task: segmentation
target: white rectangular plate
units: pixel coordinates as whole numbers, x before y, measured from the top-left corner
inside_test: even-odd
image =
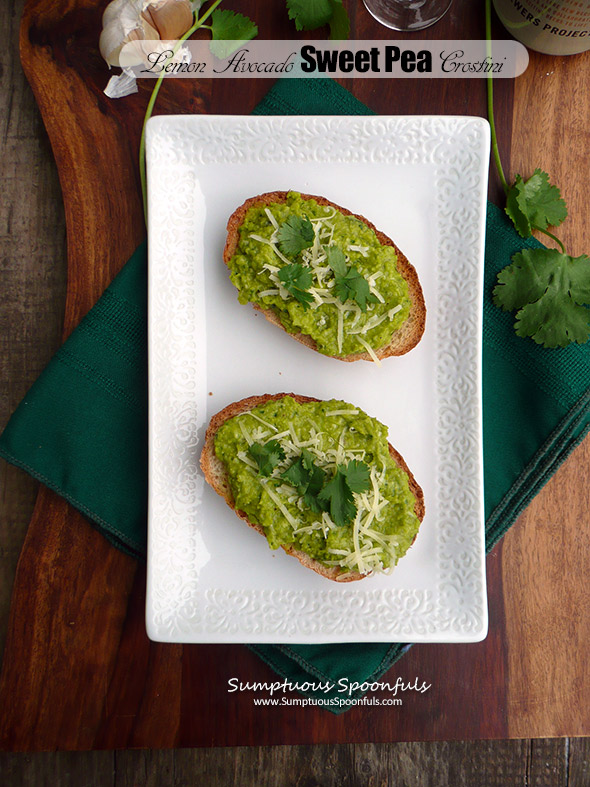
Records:
[[[150,120],[147,131],[149,206],[149,331],[150,463],[147,629],[152,640],[175,642],[313,643],[358,641],[443,642],[478,641],[487,635],[484,545],[481,396],[481,345],[482,289],[489,131],[486,121],[472,117],[290,117],[164,116]],[[263,538],[245,525],[207,485],[198,465],[206,426],[212,414],[247,395],[279,392],[344,399],[388,425],[390,442],[401,452],[425,493],[426,514],[415,544],[391,574],[340,585],[317,575],[280,550],[271,551]],[[268,191],[290,189],[323,196],[367,218],[396,242],[417,269],[427,304],[427,327],[421,343],[405,357],[386,359],[381,366],[366,362],[346,363],[319,355],[291,339],[248,306],[240,305],[222,258],[227,218],[246,198]]]

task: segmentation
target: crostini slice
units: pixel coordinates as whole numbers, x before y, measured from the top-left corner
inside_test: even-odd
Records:
[[[414,542],[425,513],[423,492],[401,455],[387,440],[387,428],[358,408],[339,400],[323,401],[302,395],[282,393],[252,396],[230,404],[212,417],[207,430],[200,463],[207,482],[246,523],[266,538],[271,548],[281,547],[303,565],[328,579],[340,582],[359,580],[368,575],[392,570]]]
[[[247,199],[229,218],[223,257],[242,303],[251,303],[272,323],[280,327],[311,349],[346,362],[362,360],[379,362],[386,357],[404,355],[416,346],[425,332],[426,306],[417,271],[396,244],[367,219],[323,197],[276,190]]]

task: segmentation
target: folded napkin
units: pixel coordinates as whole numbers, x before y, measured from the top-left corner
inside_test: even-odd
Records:
[[[146,244],[137,251],[56,355],[15,412],[0,439],[0,456],[24,469],[72,503],[117,547],[140,558],[145,553],[147,484]],[[523,247],[539,247],[537,240],[521,240],[502,211],[489,204],[487,218],[483,352],[485,499],[487,549],[491,548],[590,428],[590,344],[549,351],[513,334],[513,316],[494,307],[489,297],[498,271],[508,263],[512,254]],[[257,645],[252,648],[280,675],[292,683],[326,682],[336,684],[341,677],[360,684],[377,680],[410,646],[401,644],[344,644],[309,646]],[[280,80],[256,109],[254,114],[373,114],[344,89],[330,80]],[[335,692],[301,692],[324,700],[340,696]],[[334,707],[334,713],[347,709]]]

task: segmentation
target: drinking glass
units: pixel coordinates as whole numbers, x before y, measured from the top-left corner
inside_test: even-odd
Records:
[[[382,24],[392,29],[400,31],[416,31],[428,27],[441,19],[451,5],[452,0],[363,0],[366,7],[373,17]]]

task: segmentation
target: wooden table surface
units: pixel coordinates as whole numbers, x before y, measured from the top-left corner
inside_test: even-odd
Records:
[[[582,736],[590,734],[590,678],[586,653],[590,637],[590,620],[585,579],[590,546],[590,443],[587,439],[571,456],[487,559],[490,632],[483,644],[415,646],[387,677],[422,678],[433,685],[429,692],[403,704],[403,712],[362,706],[337,717],[317,708],[254,709],[249,696],[228,700],[227,679],[234,674],[248,680],[270,680],[274,674],[243,646],[170,646],[148,643],[143,626],[144,569],[108,545],[76,511],[41,487],[16,571],[0,691],[0,747],[9,750],[97,749],[367,742]],[[48,131],[61,180],[68,237],[68,280],[62,336],[67,336],[132,251],[143,234],[135,161],[138,132],[150,85],[116,104],[100,94],[108,75],[95,49],[100,10],[92,0],[31,0],[26,4],[21,45],[24,64]],[[575,255],[590,250],[586,181],[590,143],[590,53],[570,58],[550,58],[532,53],[529,68],[520,79],[496,83],[496,117],[505,171],[528,176],[537,165],[546,168],[561,186],[571,213],[559,234]],[[63,218],[55,180],[38,180],[31,170],[31,188],[3,208],[6,221],[4,258],[12,289],[2,291],[4,345],[10,353],[2,358],[4,421],[57,345],[64,292],[64,268],[50,262],[64,258]],[[485,84],[479,80],[358,80],[342,82],[376,112],[391,114],[485,114]],[[249,113],[271,84],[265,80],[218,80],[196,85],[192,80],[165,84],[157,111]],[[14,572],[17,552],[35,485],[20,472],[1,464],[5,512],[0,558],[9,578]],[[478,3],[456,0],[450,13],[429,35],[439,38],[483,38],[483,17]],[[231,3],[259,21],[261,38],[295,36],[281,3],[236,2]],[[12,113],[24,110],[11,104],[4,135],[10,177],[18,178],[19,124]],[[359,3],[348,2],[355,38],[387,37]],[[36,225],[25,229],[29,246],[11,247],[11,237],[23,229],[24,204],[36,204]],[[48,146],[41,126],[26,137]],[[500,200],[498,181],[492,174],[491,197]],[[6,611],[8,582],[4,583],[2,602]],[[45,264],[38,269],[28,259],[36,257]]]

